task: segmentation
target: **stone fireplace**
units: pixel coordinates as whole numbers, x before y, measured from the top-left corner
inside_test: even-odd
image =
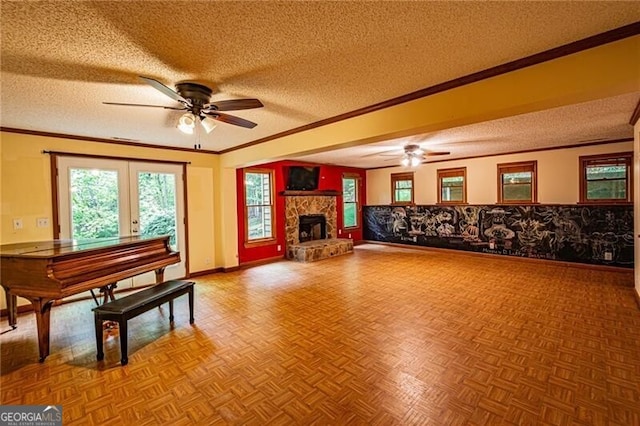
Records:
[[[316,191],[312,194],[299,191],[285,191],[285,219],[286,247],[286,257],[292,259],[303,262],[307,262],[324,259],[330,257],[353,252],[353,241],[349,239],[337,239],[337,218],[336,199],[337,191]]]
[[[303,215],[299,217],[299,241],[301,242],[324,239],[326,238],[326,217],[321,214],[313,214],[311,215]]]
[[[310,196],[287,196],[285,203],[285,221],[286,241],[287,247],[292,245],[301,243],[300,238],[300,217],[310,215],[320,215],[325,217],[325,238],[336,238],[337,234],[337,221],[336,196],[312,195]]]

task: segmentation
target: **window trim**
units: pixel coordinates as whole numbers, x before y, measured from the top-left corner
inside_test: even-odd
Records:
[[[467,167],[459,167],[457,168],[437,169],[437,204],[448,205],[452,205],[467,204],[467,173],[466,175]],[[442,200],[442,179],[449,177],[463,177],[462,188],[462,200],[458,201],[454,201]]]
[[[244,234],[244,247],[246,248],[277,244],[277,239],[276,217],[275,194],[275,174],[273,169],[255,168],[247,168],[243,170],[242,178],[243,192],[244,220],[245,231]],[[246,178],[246,173],[254,173],[269,174],[270,178],[271,222],[272,233],[271,237],[249,240],[248,208],[247,203]]]
[[[624,152],[579,156],[580,177],[579,182],[579,204],[633,204],[633,152]],[[587,180],[586,171],[588,166],[593,165],[598,162],[605,163],[609,160],[623,158],[627,171],[625,181],[626,199],[599,199],[593,200],[587,199]]]
[[[347,227],[344,222],[344,207],[345,203],[344,196],[344,192],[342,198],[342,225],[345,230],[356,230],[360,228],[362,221],[360,217],[361,211],[360,194],[362,177],[356,173],[343,173],[342,180],[347,179],[354,179],[356,192],[355,196],[356,214],[356,226]]]
[[[537,160],[532,160],[530,161],[514,162],[497,164],[497,176],[498,204],[537,204]],[[505,200],[503,192],[503,174],[508,173],[518,173],[521,172],[528,172],[532,173],[531,192],[531,200]]]
[[[405,172],[401,173],[393,173],[390,175],[391,185],[391,205],[414,205],[415,182],[414,181],[414,172]],[[399,181],[403,181],[406,180],[411,180],[411,201],[396,201],[396,189],[395,184]]]

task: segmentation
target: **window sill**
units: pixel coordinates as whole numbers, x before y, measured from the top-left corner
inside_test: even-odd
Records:
[[[500,205],[537,205],[541,203],[537,201],[535,201],[515,200],[517,201],[499,201],[495,204]]]
[[[244,247],[247,248],[259,247],[264,246],[271,245],[275,245],[277,242],[276,238],[270,238],[268,239],[262,239],[258,240],[246,241],[244,243]]]
[[[626,201],[616,200],[594,200],[590,201],[580,201],[576,204],[581,205],[633,205],[633,201],[629,201],[625,200]]]

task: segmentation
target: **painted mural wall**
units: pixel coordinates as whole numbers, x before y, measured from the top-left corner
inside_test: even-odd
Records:
[[[364,223],[364,240],[452,249],[493,254],[632,268],[634,263],[633,206],[532,205],[528,206],[472,205],[449,206],[430,205],[405,206],[367,206],[363,207]]]

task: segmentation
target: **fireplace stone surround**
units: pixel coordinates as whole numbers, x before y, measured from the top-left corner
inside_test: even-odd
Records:
[[[341,254],[351,253],[353,249],[353,241],[349,239],[337,239],[337,221],[336,194],[326,195],[309,195],[289,195],[285,197],[285,218],[286,252],[287,258],[305,262],[317,260]],[[300,216],[306,215],[324,215],[326,222],[326,239],[313,240],[300,243]]]
[[[325,216],[326,220],[326,237],[329,239],[337,237],[337,221],[336,196],[329,196],[319,195],[317,196],[287,196],[285,202],[285,223],[286,243],[287,247],[300,243],[299,236],[299,225],[300,227],[299,217],[305,215],[313,215],[320,214]]]

